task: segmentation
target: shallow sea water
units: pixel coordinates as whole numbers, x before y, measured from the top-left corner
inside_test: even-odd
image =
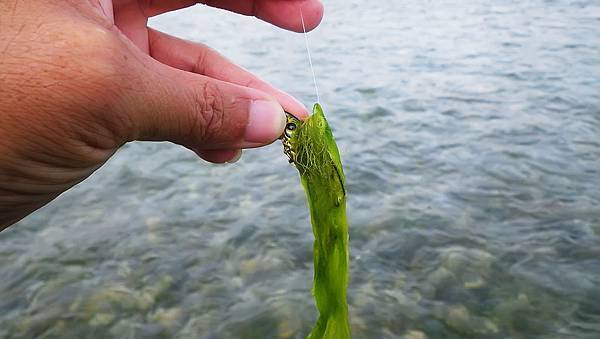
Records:
[[[348,214],[350,227],[351,279],[348,294],[353,338],[600,338],[600,1],[533,0],[445,1],[388,1],[329,0],[323,25],[309,35],[323,106],[337,138],[349,186]],[[295,169],[287,164],[280,144],[246,152],[239,163],[220,167],[203,162],[190,152],[167,143],[135,143],[128,145],[94,175],[47,206],[0,235],[0,338],[304,338],[318,316],[310,292],[312,276],[312,237],[305,200]],[[152,19],[151,26],[210,46],[311,106],[315,98],[302,35],[278,30],[265,23],[201,6]]]

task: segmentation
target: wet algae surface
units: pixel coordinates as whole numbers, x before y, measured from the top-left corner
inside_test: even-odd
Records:
[[[302,185],[305,189],[315,241],[313,247],[314,265],[313,292],[320,315],[315,326],[309,335],[308,339],[333,338],[339,339],[350,338],[346,293],[348,282],[348,226],[346,214],[346,191],[345,178],[338,149],[330,127],[319,104],[315,104],[312,115],[302,123],[289,115],[284,136],[284,148],[288,148],[289,161],[296,166],[300,174]]]

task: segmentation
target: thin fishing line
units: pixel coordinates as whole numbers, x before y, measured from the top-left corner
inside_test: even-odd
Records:
[[[305,24],[303,17],[302,11],[300,8],[300,13],[302,25],[303,30],[305,39],[306,46],[309,62],[312,75],[314,83],[317,99],[317,103],[321,103],[315,74],[313,65],[309,46],[308,35],[306,31]]]

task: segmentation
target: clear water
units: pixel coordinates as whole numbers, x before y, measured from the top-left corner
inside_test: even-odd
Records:
[[[600,3],[596,1],[537,0],[441,1],[391,1],[329,0],[324,24],[309,36],[322,100],[340,147],[348,181],[351,249],[350,317],[354,338],[600,338]],[[91,178],[14,227],[0,234],[0,338],[304,338],[317,316],[310,293],[312,274],[311,232],[304,198],[295,169],[287,164],[279,144],[247,152],[236,165],[214,166],[196,159],[193,154],[170,144],[129,144]],[[152,20],[152,26],[186,38],[205,43],[311,105],[315,96],[302,35],[277,30],[255,20],[200,6]]]

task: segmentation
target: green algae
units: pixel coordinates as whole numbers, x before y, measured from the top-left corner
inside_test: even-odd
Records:
[[[330,338],[341,339],[350,338],[346,293],[348,282],[348,228],[346,214],[346,192],[345,179],[338,149],[330,127],[319,104],[315,104],[312,115],[303,122],[288,114],[288,123],[283,138],[285,152],[299,171],[301,182],[305,190],[315,239],[313,248],[314,264],[313,294],[320,314],[316,324],[307,338],[312,339]]]

